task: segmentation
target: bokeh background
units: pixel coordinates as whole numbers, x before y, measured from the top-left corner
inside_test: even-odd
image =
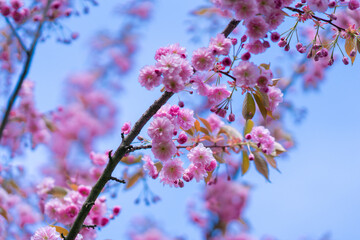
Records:
[[[300,108],[306,108],[307,114],[299,124],[290,113],[286,117],[286,125],[295,138],[296,146],[284,157],[280,159],[278,165],[281,173],[271,170],[270,175],[271,183],[268,182],[251,167],[250,172],[239,180],[250,183],[253,187],[248,205],[244,215],[250,226],[250,232],[257,237],[268,235],[281,240],[298,239],[318,239],[329,233],[332,239],[342,240],[360,239],[360,160],[359,156],[360,144],[360,129],[359,125],[360,109],[358,104],[360,84],[360,66],[358,58],[353,66],[346,66],[338,62],[326,72],[326,79],[317,90],[303,91],[300,78],[286,96]],[[49,111],[64,101],[64,79],[72,73],[86,70],[90,64],[97,61],[96,56],[90,52],[90,40],[102,29],[116,31],[122,23],[122,18],[113,14],[120,1],[100,1],[99,6],[90,8],[89,14],[74,18],[64,22],[71,30],[79,32],[79,39],[68,45],[60,44],[53,39],[39,44],[29,76],[36,83],[35,90],[36,102],[41,111]],[[140,68],[154,63],[153,57],[157,48],[173,43],[179,43],[191,53],[195,48],[207,45],[211,35],[207,33],[202,33],[200,41],[192,42],[189,28],[197,19],[189,14],[198,6],[207,4],[207,1],[173,0],[156,0],[154,4],[152,17],[139,32],[141,34],[139,51],[135,58],[135,64],[132,72],[118,79],[125,88],[112,96],[120,108],[118,117],[119,125],[130,120],[133,124],[151,102],[161,95],[158,89],[150,92],[140,86],[137,80],[137,75]],[[153,192],[161,197],[161,202],[147,206],[142,202],[134,204],[143,187],[141,183],[129,191],[120,191],[117,199],[112,199],[110,205],[117,204],[123,207],[121,215],[100,231],[98,239],[125,239],[130,228],[140,223],[132,219],[141,216],[147,216],[157,222],[160,228],[173,237],[177,236],[189,239],[202,239],[201,231],[189,221],[186,210],[188,201],[201,201],[203,183],[189,183],[182,189],[175,189],[161,184],[148,178],[149,186]],[[274,45],[272,50],[253,60],[259,62],[271,62],[275,65],[282,65],[286,74],[292,70],[292,60],[285,52]],[[112,135],[98,143],[98,149],[115,149],[120,142],[120,130],[116,129]],[[27,156],[39,162],[46,160],[47,153],[40,147],[36,152],[28,151]],[[29,174],[37,178],[35,168]],[[175,104],[178,100],[176,96],[171,102]],[[240,116],[241,102],[237,105]],[[185,101],[188,95],[181,94]]]

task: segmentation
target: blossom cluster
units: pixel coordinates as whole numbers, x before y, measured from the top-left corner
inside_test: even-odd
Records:
[[[187,136],[185,132],[181,132],[178,136],[179,127],[184,130],[188,130],[194,125],[195,119],[193,116],[193,111],[188,109],[182,108],[176,105],[164,105],[154,116],[154,118],[148,129],[148,134],[152,140],[152,146],[151,150],[155,158],[161,161],[163,165],[161,171],[159,172],[151,158],[147,155],[143,157],[144,164],[143,167],[150,176],[155,179],[160,175],[161,181],[171,186],[184,186],[182,179],[187,182],[191,181],[193,179],[199,181],[203,179],[207,176],[207,172],[213,171],[217,165],[217,163],[213,156],[212,150],[206,147],[201,143],[191,149],[187,155],[187,156],[191,163],[185,170],[183,167],[183,161],[179,158],[174,158],[175,155],[180,155],[175,144],[173,138],[178,135],[177,141],[180,145],[187,142]]]
[[[189,62],[186,59],[186,49],[182,47],[178,44],[174,44],[167,47],[160,48],[156,51],[155,58],[157,61],[156,65],[146,66],[140,70],[139,79],[140,84],[150,90],[153,88],[158,86],[163,83],[166,91],[176,93],[183,90],[190,79],[190,77],[193,73],[193,69]]]
[[[34,97],[33,93],[34,89],[34,83],[26,79],[23,84],[19,94],[21,98],[19,105],[10,112],[10,118],[8,123],[5,129],[4,128],[3,136],[1,140],[1,144],[10,148],[13,157],[17,153],[21,153],[22,149],[22,145],[23,137],[26,133],[30,134],[31,138],[31,145],[34,149],[39,143],[49,143],[51,137],[49,128],[48,128],[46,119],[45,115],[40,113],[37,109],[34,102]]]
[[[251,139],[257,146],[259,148],[266,154],[270,155],[274,151],[274,147],[275,139],[270,135],[270,131],[262,126],[256,126],[258,127],[254,127],[251,131],[246,137],[249,141]]]
[[[74,185],[72,189],[63,188],[55,185],[55,180],[51,178],[45,178],[37,187],[37,192],[41,200],[40,203],[40,207],[45,215],[52,220],[54,220],[58,223],[62,224],[66,226],[71,225],[74,221],[77,215],[90,192],[91,188],[90,186],[82,185]],[[84,225],[95,225],[103,227],[108,224],[109,220],[112,219],[119,214],[121,208],[117,205],[112,209],[112,213],[108,215],[106,200],[105,196],[95,200],[95,203],[86,219],[85,220]],[[95,239],[96,235],[96,230],[94,229],[85,228],[80,232],[85,239]],[[50,195],[52,197],[47,200]],[[47,229],[51,231],[53,230]]]

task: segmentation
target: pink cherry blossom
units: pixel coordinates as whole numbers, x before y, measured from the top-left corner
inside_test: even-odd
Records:
[[[183,166],[182,168],[183,162],[178,158],[174,158],[176,159],[169,160],[164,163],[160,176],[161,181],[168,185],[173,186],[175,185],[174,182],[182,177],[182,175],[184,172]]]
[[[250,87],[254,87],[258,78],[260,75],[260,73],[258,68],[253,62],[241,61],[238,66],[236,66],[233,70],[233,74],[236,79],[236,81],[237,85],[242,86]]]
[[[54,227],[46,226],[47,227],[43,227],[39,228],[31,238],[31,240],[58,240],[60,239],[60,235],[56,230]]]
[[[192,64],[196,70],[201,71],[203,71],[210,70],[215,62],[215,58],[212,52],[209,48],[199,48],[193,52],[192,60]]]

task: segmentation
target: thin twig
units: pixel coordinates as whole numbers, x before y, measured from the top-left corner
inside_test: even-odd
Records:
[[[124,138],[120,145],[117,149],[112,157],[112,161],[109,161],[107,165],[102,174],[91,190],[91,191],[86,200],[79,212],[65,240],[74,240],[82,228],[85,219],[88,215],[92,207],[85,203],[91,202],[95,202],[98,197],[103,189],[110,178],[117,165],[124,156],[128,151],[130,146],[133,141],[139,134],[142,129],[145,125],[151,118],[174,94],[174,93],[167,92],[165,91],[160,98],[153,103],[140,118],[134,125],[132,129],[128,135]],[[227,37],[236,27],[239,21],[233,19],[222,33]]]
[[[21,38],[18,34],[16,30],[10,21],[6,16],[5,19],[10,28],[14,35],[16,39],[17,39],[21,46],[23,50],[26,54],[27,56],[29,53],[29,52]]]
[[[0,130],[0,141],[3,135],[3,132],[7,123],[11,110],[19,92],[24,81],[29,71],[34,53],[38,40],[40,37],[42,28],[46,18],[46,14],[49,8],[50,4],[52,0],[48,0],[46,7],[44,8],[43,15],[43,19],[39,24],[36,30],[34,38],[29,50],[27,51],[27,55],[25,63],[15,88],[8,102],[6,110],[1,123]]]
[[[110,180],[111,180],[121,183],[125,184],[127,182],[125,180],[116,178],[117,177],[112,177],[111,175]]]
[[[328,23],[333,26],[337,28],[340,31],[345,31],[345,29],[337,25],[332,22],[332,19],[327,19],[321,18],[313,14],[311,14],[312,18],[316,19],[316,20]],[[286,9],[291,10],[291,11],[299,13],[301,15],[305,13],[305,12],[299,9],[291,7],[286,7]]]

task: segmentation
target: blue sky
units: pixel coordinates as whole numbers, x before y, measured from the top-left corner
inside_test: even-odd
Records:
[[[289,96],[299,106],[306,107],[308,113],[302,124],[295,124],[290,116],[287,121],[288,127],[294,135],[297,143],[296,148],[291,151],[285,159],[278,160],[281,173],[270,171],[271,183],[266,182],[252,167],[250,173],[243,178],[254,185],[249,206],[245,212],[245,217],[249,220],[253,234],[257,236],[272,235],[281,240],[296,239],[306,236],[318,239],[326,232],[331,232],[333,239],[360,239],[360,229],[357,225],[360,221],[360,182],[359,177],[360,163],[357,150],[360,149],[360,130],[359,123],[360,111],[357,105],[357,95],[360,88],[359,58],[353,66],[336,65],[326,74],[327,78],[318,91],[300,92],[290,92]],[[72,72],[86,70],[89,63],[89,39],[99,30],[104,28],[116,30],[119,18],[112,16],[115,1],[101,1],[98,7],[92,7],[89,14],[64,23],[81,34],[79,40],[70,45],[63,45],[51,40],[38,46],[29,78],[36,82],[36,104],[44,111],[52,109],[62,101],[63,93],[63,80]],[[190,18],[188,14],[194,7],[194,1],[184,0],[159,0],[156,5],[153,19],[146,26],[142,36],[140,52],[137,56],[135,70],[124,78],[125,91],[113,98],[121,106],[120,123],[130,119],[133,123],[148,106],[142,103],[150,103],[161,94],[156,91],[150,92],[140,87],[137,81],[137,72],[143,66],[155,63],[153,58],[156,48],[177,42],[186,47],[189,53],[197,47],[202,46],[191,43],[187,34],[185,20]],[[162,202],[148,206],[132,204],[141,190],[141,185],[135,187],[132,191],[120,192],[118,199],[110,201],[114,204],[120,204],[124,210],[119,217],[100,232],[99,239],[122,239],[131,224],[131,219],[135,216],[144,215],[153,216],[162,228],[173,236],[184,236],[188,239],[201,239],[201,233],[186,218],[186,201],[201,198],[201,184],[189,184],[183,189],[172,189],[150,181],[151,189],[162,198]],[[115,148],[119,141],[107,141],[99,144],[99,148]],[[274,58],[273,51],[258,60],[267,62]],[[204,36],[204,45],[208,44],[208,36]],[[276,48],[276,53],[280,55],[285,53]],[[172,103],[177,102],[177,98],[173,98]]]

